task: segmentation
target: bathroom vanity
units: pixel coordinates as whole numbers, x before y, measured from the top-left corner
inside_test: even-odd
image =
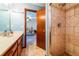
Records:
[[[13,36],[7,37],[0,36],[0,56],[20,56],[22,51],[22,36],[23,32],[15,32],[11,35]]]

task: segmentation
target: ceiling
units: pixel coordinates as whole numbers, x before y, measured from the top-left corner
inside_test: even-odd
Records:
[[[65,7],[66,11],[67,10],[78,5],[79,5],[78,3],[67,3]]]
[[[55,3],[51,5],[53,6],[60,9],[64,10],[68,10],[73,7],[79,5],[78,3]]]
[[[0,10],[10,10],[18,12],[24,12],[24,8],[35,10],[38,10],[45,7],[45,4],[43,3],[16,3],[6,4],[0,3]]]

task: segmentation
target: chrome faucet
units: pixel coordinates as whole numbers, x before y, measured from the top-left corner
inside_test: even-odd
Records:
[[[10,33],[13,34],[13,32],[10,28]]]
[[[9,31],[9,32],[6,30],[4,30],[4,36],[11,36],[9,35],[14,33],[13,32],[10,28]]]

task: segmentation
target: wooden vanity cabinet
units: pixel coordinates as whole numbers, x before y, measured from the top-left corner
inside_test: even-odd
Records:
[[[13,55],[14,56],[18,56],[18,52],[17,49]]]
[[[17,43],[16,41],[12,47],[11,45],[11,47],[5,54],[5,56],[13,56],[13,55],[17,49]]]
[[[5,56],[20,56],[22,51],[22,36],[12,45],[4,55]]]

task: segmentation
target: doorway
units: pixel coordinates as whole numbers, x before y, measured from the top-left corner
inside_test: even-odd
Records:
[[[24,13],[25,12],[25,15],[24,15],[24,45],[25,49],[28,43],[27,43],[27,34],[28,34],[28,36],[32,36],[32,33],[34,34],[34,32],[32,32],[33,29],[32,26],[29,27],[30,23],[31,23],[32,19],[30,19],[32,16],[31,17],[27,15],[31,15],[30,13],[32,13],[35,14],[36,13],[36,10],[25,9]],[[30,22],[27,24],[27,22]],[[27,28],[27,25],[28,25],[28,28]],[[31,28],[29,29],[29,28]],[[27,30],[28,29],[28,30]],[[27,32],[28,32],[28,33]]]
[[[24,45],[25,45],[25,48],[27,48],[28,49],[28,52],[29,52],[28,55],[32,55],[33,56],[33,55],[45,55],[45,49],[46,49],[46,45],[45,42],[47,42],[45,41],[45,9],[40,9],[40,10],[30,10],[30,9],[25,9],[25,19],[24,19],[24,39],[25,39],[25,44]],[[29,54],[30,53],[30,54]]]
[[[27,11],[26,18],[26,37],[27,41],[26,39],[26,45],[27,47],[31,45],[36,45],[36,40],[37,34],[36,36],[37,27],[36,14],[35,12]]]

